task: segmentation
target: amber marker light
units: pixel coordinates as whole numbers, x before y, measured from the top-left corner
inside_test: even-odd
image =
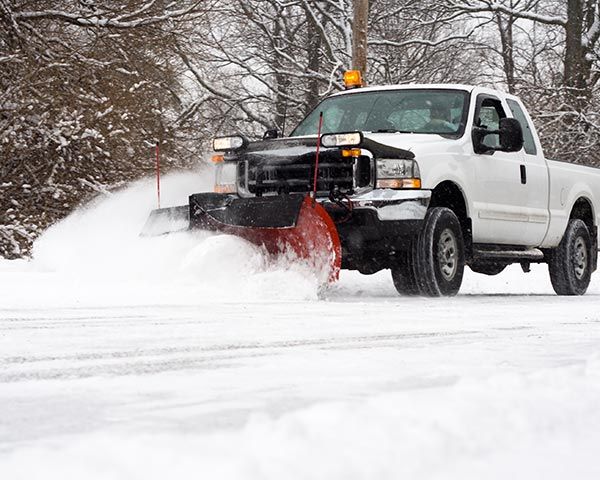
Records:
[[[421,180],[416,178],[409,178],[407,179],[381,179],[377,180],[377,188],[405,189],[421,189]]]
[[[217,193],[225,194],[234,193],[236,192],[236,188],[235,184],[218,184],[214,186],[214,192]]]
[[[341,151],[342,157],[346,158],[353,157],[360,157],[361,155],[361,149],[359,148],[355,148],[351,149],[342,149]]]
[[[344,72],[343,76],[343,80],[345,88],[348,89],[362,87],[363,85],[361,73],[359,70],[349,70]]]
[[[213,163],[218,164],[218,163],[222,163],[224,160],[224,156],[222,155],[213,155],[211,159]]]

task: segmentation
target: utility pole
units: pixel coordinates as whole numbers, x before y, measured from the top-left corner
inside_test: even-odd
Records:
[[[354,10],[353,31],[352,58],[352,69],[360,71],[363,79],[365,79],[367,68],[367,36],[368,22],[369,0],[353,0],[353,6]]]

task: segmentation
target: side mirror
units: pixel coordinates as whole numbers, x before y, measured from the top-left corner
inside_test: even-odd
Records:
[[[500,137],[500,150],[507,152],[516,152],[522,149],[524,141],[522,128],[520,123],[517,119],[511,118],[504,118],[500,120],[500,127],[499,131]]]
[[[501,118],[499,124],[499,130],[488,130],[487,128],[475,126],[472,131],[472,136],[475,153],[480,154],[497,151],[510,152],[518,152],[523,146],[523,133],[521,125],[517,119],[511,118]],[[483,141],[487,135],[499,135],[500,147],[492,147],[484,144]]]
[[[278,138],[279,134],[278,130],[276,129],[270,129],[266,131],[263,136],[263,140],[273,139]]]
[[[493,153],[493,148],[488,146],[483,143],[485,136],[491,133],[487,128],[478,126],[474,126],[472,130],[472,140],[475,154],[483,154],[487,152],[492,151]]]

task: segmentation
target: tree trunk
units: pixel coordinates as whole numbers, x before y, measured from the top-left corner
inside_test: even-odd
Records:
[[[368,22],[369,0],[354,0],[353,42],[352,68],[355,70],[360,70],[364,79],[367,71],[367,36]]]
[[[502,50],[501,51],[503,62],[505,76],[508,89],[511,94],[515,94],[515,71],[514,54],[513,29],[514,17],[510,14],[505,22],[503,19],[503,14],[499,12],[496,12],[496,23],[499,30]]]
[[[589,49],[583,43],[584,21],[584,2],[581,0],[567,0],[567,16],[568,20],[565,28],[566,36],[564,67],[564,84],[567,91],[567,96],[572,108],[579,112],[583,111],[591,96],[591,90],[588,83],[591,72],[592,62],[586,58]]]

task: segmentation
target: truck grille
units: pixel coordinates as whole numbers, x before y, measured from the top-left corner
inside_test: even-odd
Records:
[[[247,192],[253,195],[291,193],[306,193],[312,191],[314,178],[314,161],[303,161],[290,164],[265,164],[259,161],[250,159],[239,164],[238,178],[240,186]],[[327,194],[336,187],[345,191],[352,191],[357,185],[355,179],[355,160],[351,158],[332,161],[327,159],[319,163],[317,179],[317,190],[322,193]]]

